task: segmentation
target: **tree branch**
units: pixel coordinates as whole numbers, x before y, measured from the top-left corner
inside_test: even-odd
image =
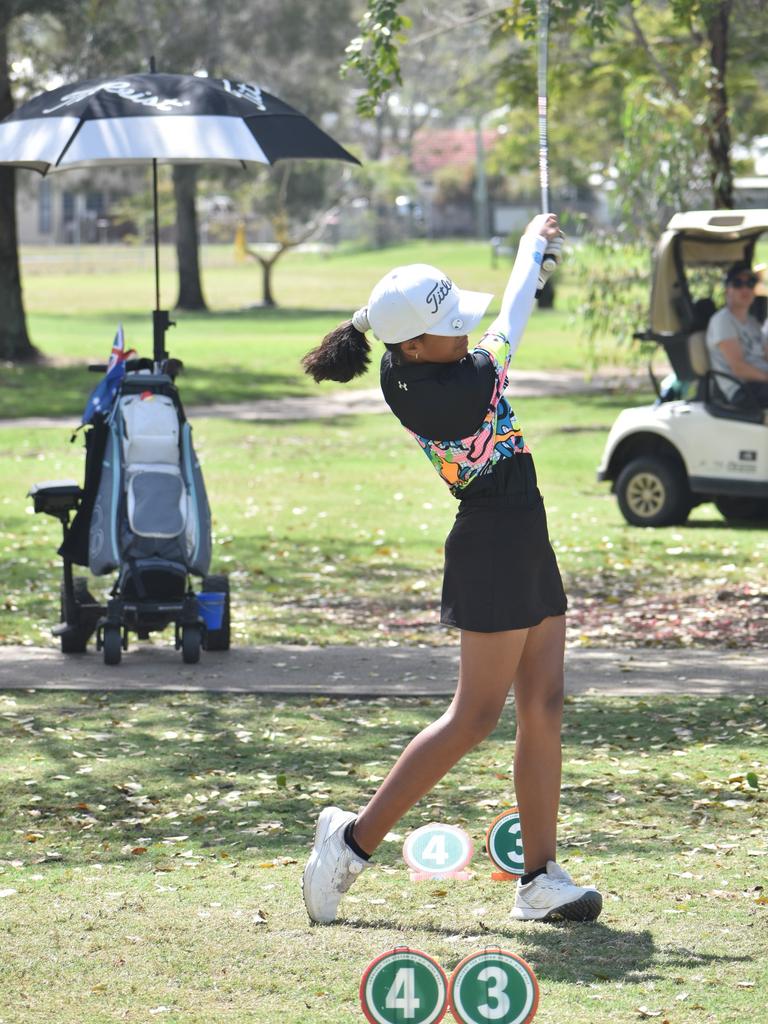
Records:
[[[405,45],[409,46],[419,44],[456,29],[466,27],[509,9],[509,4],[505,3],[467,17],[448,20],[448,15],[446,11],[441,11],[441,16],[445,18],[446,23],[423,33],[419,36],[410,38]]]
[[[670,75],[666,67],[657,57],[645,33],[636,18],[633,4],[629,3],[627,9],[630,26],[636,40],[645,53],[649,61],[659,76],[678,100],[682,99],[678,85]]]

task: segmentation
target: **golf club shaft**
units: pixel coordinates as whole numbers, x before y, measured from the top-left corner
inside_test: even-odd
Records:
[[[549,0],[538,0],[537,10],[538,20],[538,116],[539,144],[539,170],[541,201],[541,213],[549,213],[548,125],[548,40]],[[557,263],[551,259],[545,259],[542,270],[553,271]]]

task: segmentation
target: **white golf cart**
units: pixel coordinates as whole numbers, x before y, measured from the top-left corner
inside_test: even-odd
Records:
[[[694,268],[724,269],[740,259],[752,262],[756,243],[762,232],[768,232],[768,210],[688,212],[673,216],[659,242],[654,257],[649,329],[635,336],[662,345],[677,378],[676,387],[660,388],[651,370],[658,397],[655,404],[623,410],[611,428],[598,471],[598,480],[610,480],[624,518],[634,526],[663,526],[684,523],[693,507],[711,500],[728,521],[763,520],[768,526],[768,413],[742,390],[728,402],[717,383],[728,375],[712,371],[705,342],[706,326],[716,307],[710,295],[691,296],[689,276]],[[757,297],[752,311],[762,323],[766,315],[766,297]]]

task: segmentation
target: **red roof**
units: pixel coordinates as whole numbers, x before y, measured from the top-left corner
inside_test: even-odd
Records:
[[[463,129],[447,129],[423,131],[418,132],[414,138],[412,162],[414,171],[421,176],[430,177],[436,170],[446,167],[462,167],[473,165],[476,161],[477,136],[475,131]],[[482,134],[484,147],[487,152],[491,150],[498,140],[498,133],[494,130],[484,130]]]

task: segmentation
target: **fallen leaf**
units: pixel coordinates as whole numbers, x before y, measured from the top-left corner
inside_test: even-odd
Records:
[[[298,863],[297,859],[288,857],[278,857],[270,861],[260,862],[257,866],[261,868],[270,868],[284,866]]]

